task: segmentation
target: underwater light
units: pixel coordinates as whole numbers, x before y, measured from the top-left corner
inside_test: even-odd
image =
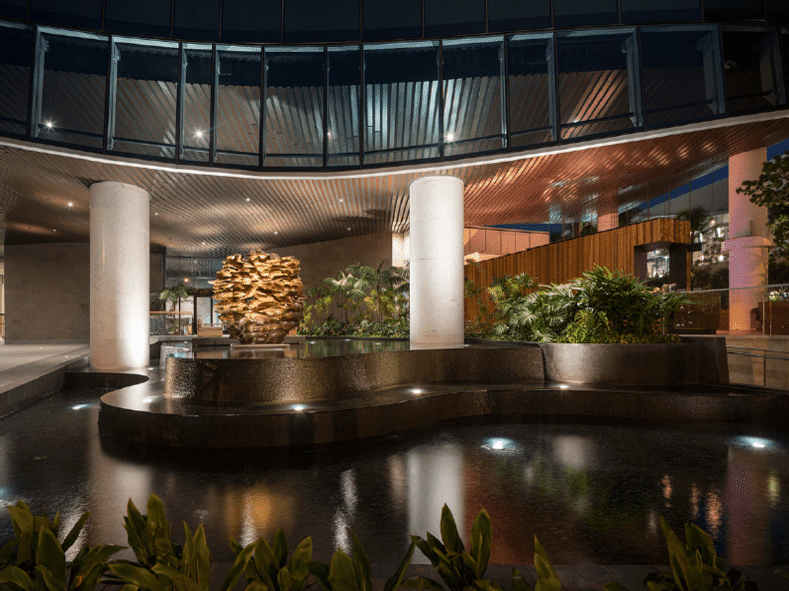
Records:
[[[501,451],[512,450],[515,448],[515,443],[513,440],[505,438],[492,438],[487,440],[487,441],[482,447],[486,449],[497,451]]]
[[[302,411],[306,409],[306,405],[302,404],[295,404],[290,408],[295,411]]]

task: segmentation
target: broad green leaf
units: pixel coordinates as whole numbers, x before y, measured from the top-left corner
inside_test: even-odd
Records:
[[[479,579],[474,581],[474,587],[483,591],[504,591],[501,585],[494,581],[486,579]]]
[[[244,547],[234,539],[231,538],[229,542],[231,548],[235,555],[237,555],[242,551]]]
[[[477,565],[479,570],[478,578],[482,577],[486,570],[488,565],[491,550],[492,540],[492,526],[490,517],[486,510],[483,508],[476,517],[473,523],[471,533],[471,551],[470,553]]]
[[[37,581],[42,581],[46,590],[51,591],[65,591],[65,582],[61,585],[60,581],[49,569],[41,565],[35,567]]]
[[[124,584],[116,591],[138,591],[140,588],[138,586],[129,584]]]
[[[254,549],[254,545],[250,544],[239,553],[221,584],[218,591],[230,591],[244,572]],[[260,586],[264,588],[257,591],[265,591],[270,588],[261,583]]]
[[[149,497],[147,505],[147,513],[146,518],[149,533],[157,537],[161,536],[162,539],[169,547],[170,543],[170,525],[166,518],[165,509],[163,503],[159,497],[152,493]]]
[[[521,573],[518,569],[513,568],[511,578],[512,576],[512,585],[513,591],[532,591],[531,586],[526,582]]]
[[[268,586],[267,586],[258,580],[254,580],[248,584],[244,591],[271,591]]]
[[[108,567],[111,572],[123,582],[136,586],[144,590],[151,591],[165,591],[165,588],[153,573],[147,569],[126,563],[109,563]]]
[[[443,543],[447,550],[460,554],[465,549],[460,538],[454,518],[448,506],[444,504],[441,515],[440,527]]]
[[[23,570],[15,566],[10,566],[0,571],[0,584],[10,583],[18,586],[26,591],[35,591],[36,585],[32,578]]]
[[[287,541],[284,533],[282,529],[278,528],[275,534],[274,545],[273,543],[272,550],[276,560],[277,570],[283,568],[286,564],[288,549]]]
[[[197,581],[191,578],[179,570],[164,562],[160,561],[153,567],[152,571],[157,574],[167,578],[171,581],[174,587],[188,591],[200,591],[198,585]]]
[[[482,579],[482,576],[479,570],[479,567],[474,559],[468,552],[464,551],[462,554],[462,558],[464,565],[474,573],[476,579]]]
[[[383,591],[394,591],[401,585],[405,572],[410,564],[413,554],[415,546],[414,542],[412,541],[407,550],[406,554],[394,573],[386,581]]]
[[[337,549],[334,554],[331,560],[328,580],[330,584],[332,591],[359,591],[357,584],[357,580],[353,562],[351,558],[341,549]]]
[[[39,565],[47,570],[53,579],[53,583],[56,588],[61,590],[66,588],[66,566],[65,555],[62,548],[53,533],[48,529],[40,531],[38,538],[38,546],[36,552],[37,569]],[[48,581],[46,586],[50,587]]]
[[[278,573],[277,580],[280,591],[289,591],[293,584],[293,578],[285,566]]]
[[[185,539],[182,554],[184,568],[184,572],[194,577],[193,567],[194,557],[194,543],[191,531],[187,524],[183,523]]]
[[[431,579],[423,577],[411,577],[403,582],[402,586],[407,588],[414,589],[432,591],[445,591],[445,589],[437,582]]]
[[[196,578],[199,588],[203,591],[210,591],[210,575],[211,555],[208,546],[204,527],[200,523],[194,537],[193,544],[193,557],[195,571],[192,578]]]
[[[534,539],[535,551],[534,562],[537,575],[537,581],[535,587],[535,591],[551,591],[560,589],[561,585],[544,549],[535,534]]]
[[[370,571],[370,563],[366,551],[358,538],[349,528],[348,531],[352,539],[352,548],[353,552],[352,557],[354,568],[356,575],[356,581],[359,591],[372,591],[372,585]]]
[[[309,573],[308,565],[312,559],[313,544],[311,537],[306,537],[295,549],[287,566],[295,579],[306,579]]]
[[[21,565],[31,560],[33,556],[33,548],[34,518],[27,505],[20,501],[16,506],[8,506],[7,509],[11,515],[13,528],[16,536],[19,541],[16,564]]]
[[[254,557],[253,561],[256,570],[263,583],[272,589],[276,588],[272,579],[275,579],[278,571],[277,565],[277,561],[270,546],[263,539],[259,539],[253,546],[254,552]]]
[[[318,581],[321,587],[325,591],[332,591],[331,583],[329,581],[329,565],[321,562],[311,562],[309,565],[309,571]]]
[[[62,544],[63,551],[67,551],[77,539],[82,529],[90,516],[90,512],[85,512],[74,525],[66,536]]]

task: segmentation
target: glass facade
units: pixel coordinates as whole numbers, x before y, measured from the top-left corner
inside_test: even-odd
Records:
[[[171,37],[171,28],[172,0],[136,0],[134,4],[124,0],[106,0],[105,29],[109,32],[126,35],[144,35],[156,37]]]
[[[36,139],[98,150],[102,150],[107,65],[109,49],[107,37],[99,35],[40,27],[37,31],[34,64],[31,116],[31,136]]]
[[[175,156],[179,75],[181,61],[178,43],[114,37],[110,78],[116,83],[110,85],[110,96],[108,114],[107,150],[139,157],[172,160]]]
[[[591,31],[560,32],[557,36],[558,89],[559,97],[560,136],[564,140],[607,134],[640,128],[642,123],[636,29],[610,29]]]
[[[0,93],[0,134],[103,152],[179,163],[252,169],[323,170],[430,161],[517,150],[780,109],[786,107],[786,56],[789,45],[788,30],[760,25],[666,25],[618,26],[428,40],[300,46],[267,46],[180,42],[93,33],[0,21]]]
[[[437,158],[440,154],[441,135],[439,113],[440,92],[439,88],[438,41],[421,41],[412,43],[369,45],[364,46],[364,114],[365,120],[364,165],[370,165]]]
[[[0,26],[0,93],[4,98],[0,103],[0,134],[23,137],[26,133],[32,52],[35,39],[35,34],[32,28],[22,25],[8,23]]]
[[[717,117],[725,113],[725,106],[719,36],[717,27],[708,26],[644,27],[641,31],[641,46],[643,81],[642,90],[646,123],[648,127],[662,127]]]

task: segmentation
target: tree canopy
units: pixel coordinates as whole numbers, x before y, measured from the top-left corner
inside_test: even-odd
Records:
[[[736,189],[738,193],[748,195],[752,203],[768,208],[768,225],[772,233],[775,243],[784,253],[789,252],[789,151],[764,163],[761,174],[758,179],[745,181],[741,188]]]

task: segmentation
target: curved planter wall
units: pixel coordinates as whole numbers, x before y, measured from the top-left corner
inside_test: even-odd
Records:
[[[315,358],[243,359],[201,359],[167,358],[164,393],[166,398],[187,399],[202,404],[225,405],[257,405],[270,403],[326,401],[345,397],[354,393],[405,384],[500,383],[518,384],[544,380],[542,355],[538,347],[468,348],[383,352]]]
[[[696,362],[696,345],[687,343],[671,344],[577,344],[547,343],[539,345],[545,357],[545,380],[589,384],[634,385],[660,385],[693,383],[697,381]]]

